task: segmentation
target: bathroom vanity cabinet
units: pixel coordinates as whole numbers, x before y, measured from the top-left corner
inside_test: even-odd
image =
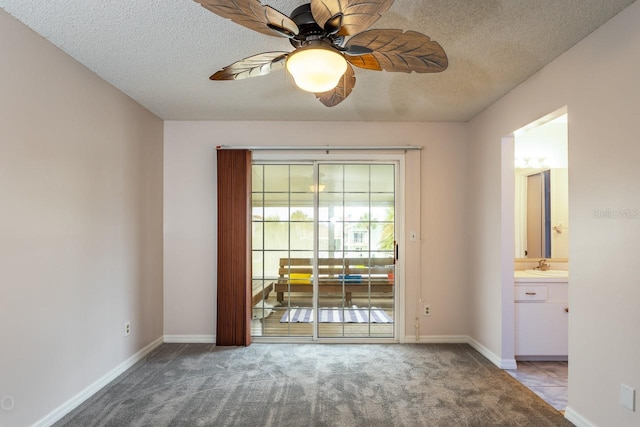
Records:
[[[519,277],[516,273],[515,282],[515,355],[518,360],[567,360],[568,352],[568,317],[569,313],[568,300],[568,278],[532,277]]]

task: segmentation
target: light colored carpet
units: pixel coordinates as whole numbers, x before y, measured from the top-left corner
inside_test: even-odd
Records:
[[[163,344],[151,354],[60,421],[57,426],[364,426],[440,426],[444,427],[477,426],[572,426],[561,414],[506,373],[497,368],[469,346],[461,344],[413,345],[254,344],[248,348],[224,347],[202,344]]]

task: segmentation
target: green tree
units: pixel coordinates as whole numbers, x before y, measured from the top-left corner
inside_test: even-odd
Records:
[[[296,210],[291,213],[290,217],[292,221],[310,221],[313,219],[310,217],[304,212],[300,210]]]
[[[394,208],[388,208],[386,217],[384,221],[387,221],[383,227],[379,244],[380,249],[387,250],[394,250],[395,233],[394,220]]]
[[[369,230],[371,231],[377,227],[377,223],[375,222],[371,222],[370,214],[368,212],[361,215],[361,216],[357,225],[358,229]]]

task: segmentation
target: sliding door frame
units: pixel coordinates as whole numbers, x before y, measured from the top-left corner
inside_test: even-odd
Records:
[[[354,337],[322,338],[318,337],[318,323],[314,322],[312,337],[252,337],[252,342],[277,343],[312,342],[331,343],[395,343],[403,341],[405,326],[404,318],[405,308],[405,243],[403,238],[405,226],[405,155],[401,153],[379,153],[363,151],[356,153],[333,152],[328,151],[318,152],[312,151],[296,152],[252,151],[252,163],[257,162],[267,164],[310,163],[314,164],[314,183],[318,182],[316,164],[333,164],[337,163],[352,164],[394,163],[396,180],[395,195],[395,228],[394,232],[397,244],[398,257],[396,264],[394,294],[394,332],[392,338],[372,337]],[[314,257],[317,263],[318,247],[318,217],[314,221]],[[313,283],[314,293],[314,312],[318,313],[318,302],[317,295],[318,287],[317,276]],[[318,208],[318,199],[314,196],[314,210],[317,216]]]

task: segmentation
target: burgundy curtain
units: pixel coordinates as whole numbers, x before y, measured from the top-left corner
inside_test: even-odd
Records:
[[[249,228],[251,211],[251,152],[247,150],[217,149],[218,228],[217,309],[216,346],[248,346],[251,342],[250,327],[251,309],[251,237]]]

